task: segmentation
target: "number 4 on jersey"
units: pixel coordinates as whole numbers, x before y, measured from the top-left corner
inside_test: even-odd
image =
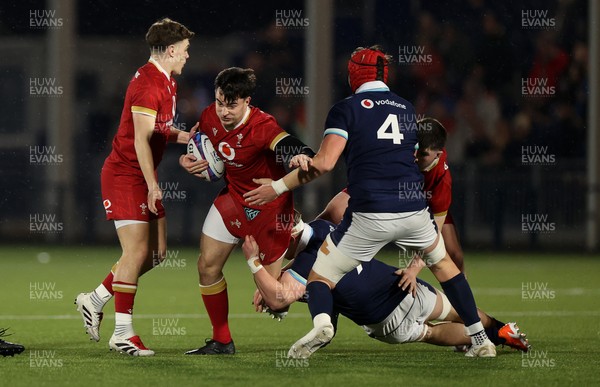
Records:
[[[398,116],[393,114],[389,114],[386,119],[377,131],[377,138],[386,140],[389,139],[393,140],[393,144],[401,144],[401,142],[404,138],[404,135],[400,131]],[[388,127],[390,129],[388,132]]]

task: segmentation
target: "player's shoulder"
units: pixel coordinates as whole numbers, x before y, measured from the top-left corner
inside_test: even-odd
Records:
[[[214,115],[216,116],[216,112],[215,108],[216,102],[212,102],[212,103],[204,108],[201,113],[201,116]]]
[[[367,91],[354,94],[342,100],[337,103],[338,107],[342,109],[363,110],[363,109],[370,110],[375,107],[381,107],[396,108],[405,111],[414,111],[414,107],[411,102],[403,98],[391,91]]]
[[[249,118],[248,119],[248,124],[256,125],[269,124],[277,125],[275,118],[270,114],[264,111],[257,107],[251,105],[249,108],[251,109]]]
[[[160,72],[155,66],[150,63],[148,63],[141,67],[138,68],[131,81],[130,85],[133,87],[143,89],[147,89],[151,88],[160,89],[164,81],[165,75]]]

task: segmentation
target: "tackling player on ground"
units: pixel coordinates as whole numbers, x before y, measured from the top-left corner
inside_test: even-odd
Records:
[[[337,319],[337,314],[343,315],[362,327],[369,336],[386,343],[395,344],[419,341],[437,345],[453,346],[470,344],[470,338],[464,334],[464,326],[456,312],[449,303],[445,295],[424,281],[418,280],[414,289],[403,290],[399,285],[403,271],[374,259],[368,262],[363,262],[355,269],[342,278],[332,293],[334,298],[334,323]],[[254,258],[260,249],[253,236],[247,236],[242,247],[260,293],[264,304],[274,316],[282,316],[280,311],[286,310],[293,302],[306,300],[306,279],[316,259],[318,250],[328,234],[334,230],[335,224],[319,219],[306,224],[300,220],[294,228],[287,254],[293,261],[277,280],[263,270],[261,266],[254,265]],[[515,323],[503,323],[479,310],[479,315],[490,339],[496,345],[505,345],[527,352],[530,347],[527,339]],[[441,320],[453,322],[448,324],[427,325],[426,321]]]
[[[215,79],[215,101],[202,112],[199,122],[199,129],[206,134],[225,164],[225,186],[214,201],[205,219],[202,231],[198,267],[200,291],[213,328],[213,334],[203,347],[185,353],[191,355],[215,355],[236,353],[228,323],[228,301],[227,284],[222,271],[226,261],[240,239],[249,234],[254,234],[261,247],[257,260],[272,276],[277,277],[281,269],[281,261],[286,251],[293,222],[293,200],[291,192],[283,194],[268,204],[259,206],[246,204],[242,195],[258,186],[251,178],[258,176],[268,176],[273,179],[282,178],[286,172],[283,162],[298,154],[313,156],[314,152],[299,140],[283,130],[272,116],[251,105],[251,97],[256,85],[256,78],[252,69],[233,68],[222,70]],[[203,160],[197,160],[191,155],[182,155],[179,162],[189,173],[196,174],[205,170],[209,164]]]
[[[333,302],[331,292],[342,277],[364,261],[370,261],[385,244],[393,242],[403,249],[423,252],[424,260],[442,286],[446,295],[462,319],[471,338],[472,345],[466,357],[494,357],[496,353],[494,344],[489,340],[481,323],[469,284],[445,251],[443,241],[430,217],[422,191],[422,176],[414,161],[414,149],[417,142],[416,127],[416,115],[411,104],[390,91],[386,84],[389,58],[378,46],[368,48],[356,48],[348,62],[349,80],[354,95],[334,105],[328,114],[322,145],[313,159],[297,158],[293,166],[301,166],[278,181],[259,180],[262,186],[244,195],[248,203],[254,205],[268,203],[279,195],[308,182],[333,169],[340,156],[344,153],[348,177],[349,205],[341,224],[328,237],[323,244],[308,279],[307,290],[310,295],[308,302],[315,327],[290,348],[290,357],[306,358],[330,341],[334,333],[332,322]]]
[[[151,54],[148,63],[138,69],[129,84],[118,130],[112,144],[112,151],[105,161],[101,175],[102,197],[107,219],[114,221],[118,237],[123,251],[121,257],[104,280],[93,292],[78,294],[76,301],[77,309],[82,315],[86,330],[92,340],[99,341],[99,328],[103,316],[102,307],[115,295],[115,330],[109,341],[109,349],[135,356],[152,356],[155,352],[145,347],[132,325],[133,306],[140,276],[160,263],[166,255],[166,220],[156,170],[162,158],[167,142],[187,143],[189,134],[172,127],[176,108],[177,84],[173,76],[181,73],[188,57],[189,41],[195,34],[178,22],[165,18],[153,24],[145,35]]]

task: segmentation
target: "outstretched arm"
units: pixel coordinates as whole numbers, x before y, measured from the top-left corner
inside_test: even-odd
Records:
[[[325,137],[317,154],[307,163],[308,167],[306,171],[301,168],[295,169],[277,181],[272,181],[268,179],[253,179],[253,181],[261,186],[243,195],[248,205],[260,205],[268,203],[272,201],[278,196],[283,193],[294,189],[309,182],[330,171],[334,168],[345,147],[347,140],[343,137],[331,134]]]

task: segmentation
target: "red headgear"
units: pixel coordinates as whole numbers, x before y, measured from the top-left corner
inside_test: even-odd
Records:
[[[353,93],[365,82],[380,80],[387,83],[388,69],[388,61],[385,54],[381,51],[368,48],[365,48],[358,51],[352,55],[348,63],[349,81]]]

